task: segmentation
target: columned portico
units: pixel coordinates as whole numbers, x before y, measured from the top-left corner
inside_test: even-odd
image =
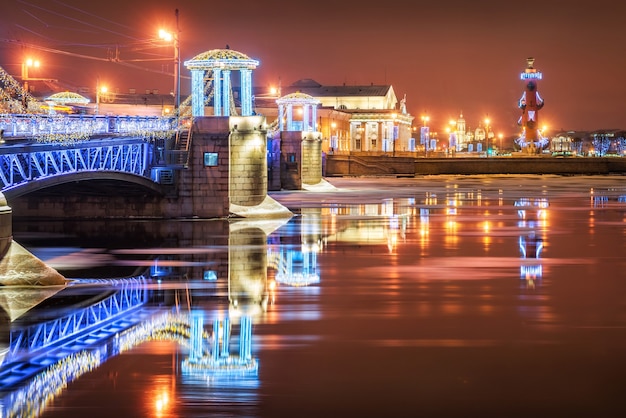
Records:
[[[317,131],[316,127],[317,115],[317,107],[320,102],[311,96],[303,93],[296,92],[280,98],[276,100],[279,108],[279,131],[292,131],[313,132]],[[302,115],[297,121],[294,117],[294,107],[298,112],[298,116]]]
[[[231,107],[232,92],[231,77],[231,71],[240,71],[241,84],[241,116],[252,116],[252,72],[259,64],[258,60],[254,60],[242,53],[228,49],[215,49],[200,54],[190,60],[185,62],[185,66],[192,72],[192,117],[204,116],[204,104],[207,98],[204,83],[205,73],[210,72],[209,77],[212,81],[212,89],[209,89],[209,99],[213,98],[213,116],[226,116],[237,115]]]
[[[320,102],[312,96],[298,92],[281,97],[275,101],[279,108],[280,156],[281,161],[280,172],[280,182],[283,189],[297,190],[303,188],[307,185],[315,185],[322,182],[321,133],[317,131],[317,106]]]

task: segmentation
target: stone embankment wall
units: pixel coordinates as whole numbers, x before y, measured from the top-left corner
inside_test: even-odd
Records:
[[[426,175],[440,175],[444,174],[457,175],[488,174],[537,174],[582,175],[618,174],[626,173],[626,158],[611,157],[601,158],[587,158],[573,157],[567,158],[545,157],[504,157],[468,158],[459,157],[449,158],[417,158],[403,157],[327,155],[325,175],[330,177],[335,176],[384,176],[407,177]]]

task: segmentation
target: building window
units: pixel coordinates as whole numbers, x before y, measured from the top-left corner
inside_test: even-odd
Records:
[[[218,153],[210,152],[205,152],[204,155],[204,165],[205,167],[216,166],[218,165]]]

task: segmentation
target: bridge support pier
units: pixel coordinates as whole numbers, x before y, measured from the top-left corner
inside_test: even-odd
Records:
[[[321,134],[317,132],[287,131],[280,131],[280,188],[287,190],[300,190],[306,188],[307,185],[315,185],[322,182],[322,167]]]

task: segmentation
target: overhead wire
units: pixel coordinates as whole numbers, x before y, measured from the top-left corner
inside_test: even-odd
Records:
[[[26,14],[47,28],[80,30],[84,32],[95,33],[102,31],[125,38],[127,42],[117,42],[100,44],[71,42],[71,43],[56,40],[35,31],[22,25],[16,24],[17,27],[24,31],[46,40],[48,44],[52,43],[65,48],[93,48],[107,51],[108,57],[95,57],[80,53],[61,50],[57,48],[45,47],[28,44],[29,47],[53,53],[94,60],[120,63],[127,62],[167,61],[171,59],[151,50],[163,46],[156,44],[156,38],[143,39],[129,34],[93,23],[88,22],[78,17],[71,17],[66,14],[37,5],[31,3],[25,0],[16,0],[21,4],[55,16],[59,17],[95,30],[89,31],[75,27],[69,28],[49,24],[46,20],[25,9],[21,10]],[[99,16],[58,0],[53,0],[56,4],[82,14],[102,21],[109,25],[117,26],[130,31],[136,31],[134,28]],[[142,58],[120,59],[120,50],[142,54]],[[129,65],[131,67],[151,71],[162,74],[162,71],[150,70],[144,67]],[[111,49],[115,49],[115,54],[111,59]],[[20,45],[27,45],[25,42]]]

